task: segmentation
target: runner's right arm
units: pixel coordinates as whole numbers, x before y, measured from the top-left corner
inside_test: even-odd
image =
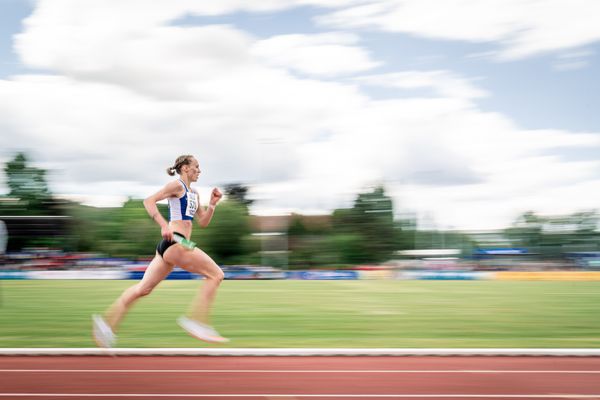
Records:
[[[172,181],[166,185],[160,190],[147,198],[143,202],[145,209],[154,221],[158,223],[161,228],[161,235],[164,239],[172,241],[173,239],[173,233],[169,227],[168,223],[159,211],[156,203],[170,197],[181,197],[183,189],[181,185],[178,181]]]

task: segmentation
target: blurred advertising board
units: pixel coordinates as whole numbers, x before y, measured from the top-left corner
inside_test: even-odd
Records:
[[[495,272],[495,279],[500,280],[540,280],[563,281],[600,281],[600,272],[590,271],[502,271],[500,272]]]
[[[288,279],[316,280],[354,280],[359,278],[359,274],[358,271],[350,270],[307,270],[303,271],[290,271],[286,274]]]
[[[493,279],[493,275],[488,272],[455,271],[399,271],[396,277],[397,279],[416,280],[476,280]]]

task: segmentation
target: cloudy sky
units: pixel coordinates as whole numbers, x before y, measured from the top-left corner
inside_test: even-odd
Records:
[[[599,207],[600,201],[600,23],[600,2],[593,0],[223,0],[0,0],[0,161],[5,162],[17,151],[26,151],[38,166],[51,170],[50,181],[52,192],[98,205],[116,204],[126,196],[145,197],[170,179],[164,171],[179,154],[196,154],[203,171],[198,187],[206,202],[210,187],[238,181],[250,185],[256,213],[294,212],[319,213],[350,205],[356,193],[382,183],[395,201],[396,212],[411,212],[439,228],[496,228],[509,225],[519,213],[531,209],[543,214],[560,214]],[[0,193],[6,193],[5,178],[0,176]]]

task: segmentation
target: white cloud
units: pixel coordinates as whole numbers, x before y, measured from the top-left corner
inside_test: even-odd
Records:
[[[497,54],[499,59],[516,59],[544,53],[580,47],[600,40],[600,26],[597,22],[597,17],[600,13],[600,3],[590,0],[452,0],[445,1],[428,0],[383,0],[379,1],[369,1],[350,7],[343,7],[326,15],[318,16],[317,21],[326,27],[374,29],[391,32],[402,32],[426,38],[456,40],[474,42],[498,42],[501,46],[501,51]]]
[[[474,101],[488,95],[475,81],[446,70],[397,72],[335,81],[332,77],[366,70],[374,66],[353,35],[328,34],[280,36],[262,41],[232,26],[177,27],[169,25],[172,20],[187,14],[217,12],[242,8],[241,1],[200,6],[198,2],[92,2],[42,1],[17,41],[17,50],[26,64],[52,72],[15,77],[0,82],[0,120],[11,135],[0,138],[2,149],[30,149],[38,162],[60,166],[52,177],[53,190],[66,196],[144,196],[170,179],[163,171],[177,155],[191,153],[199,158],[203,174],[199,183],[205,191],[212,185],[235,181],[253,184],[252,193],[260,199],[256,209],[328,210],[350,203],[356,192],[376,182],[386,182],[400,205],[422,212],[432,212],[441,225],[485,227],[507,224],[515,213],[527,209],[565,207],[565,200],[575,210],[600,200],[586,192],[597,179],[598,162],[568,162],[557,156],[543,155],[543,151],[563,147],[599,146],[598,135],[554,130],[522,130],[503,114],[482,111]],[[372,85],[401,89],[431,88],[432,96],[416,98],[406,97],[375,100],[362,91]],[[355,57],[351,71],[341,61],[312,50],[332,46],[348,57]],[[297,70],[316,76],[311,79],[296,77]],[[285,7],[282,2],[269,2],[265,7]]]
[[[323,11],[314,21],[324,26],[345,29],[361,28],[405,33],[426,38],[475,42],[491,42],[500,44],[500,51],[487,53],[499,59],[512,60],[549,52],[567,51],[600,41],[600,28],[596,17],[600,12],[600,3],[592,0],[332,0],[274,0],[255,2],[236,0],[226,0],[215,2],[200,2],[192,0],[157,0],[150,6],[143,0],[89,0],[84,3],[72,0],[39,0],[34,14],[25,21],[27,36],[17,36],[17,48],[29,65],[38,65],[78,62],[81,72],[96,68],[96,55],[111,55],[117,58],[128,56],[130,50],[111,47],[116,38],[144,42],[149,28],[164,27],[184,16],[205,16],[224,15],[236,12],[274,12],[304,6],[312,6]],[[371,62],[366,55],[354,48],[350,50],[333,43],[331,50],[350,57],[365,65]],[[290,53],[286,52],[273,61],[286,63],[299,61],[313,71],[312,63],[300,54],[296,57]],[[289,45],[298,39],[292,35],[262,44],[267,54],[272,55],[271,49],[280,48],[283,42]],[[319,53],[327,44],[316,44],[312,38],[310,43],[300,43],[299,51],[305,54]],[[32,51],[22,51],[31,46],[31,40],[47,44]],[[83,55],[87,55],[87,63],[80,62]],[[322,70],[316,66],[316,73]]]
[[[308,35],[300,34],[275,36],[258,42],[253,46],[251,53],[265,60],[268,64],[287,68],[311,75],[326,77],[365,71],[376,67],[381,64],[370,60],[368,53],[361,48],[354,46],[358,41],[358,37],[354,35],[335,33],[327,33],[325,34]]]
[[[466,98],[464,99],[484,97],[488,95],[485,91],[468,82],[466,79],[454,75],[446,71],[407,71],[401,72],[359,77],[355,79],[357,82],[370,85],[398,88],[402,89],[431,88],[440,96],[454,98]]]

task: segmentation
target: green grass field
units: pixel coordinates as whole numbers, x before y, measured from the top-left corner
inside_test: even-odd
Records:
[[[600,348],[600,282],[517,282],[495,281],[225,281],[220,290],[213,313],[213,324],[226,336],[233,340],[225,347],[453,347],[539,347]],[[136,281],[9,281],[0,281],[0,347],[92,347],[90,315],[103,310],[127,287]],[[118,347],[211,347],[186,335],[176,324],[175,319],[186,311],[202,281],[165,281],[148,297],[141,299],[126,318],[119,332]]]

